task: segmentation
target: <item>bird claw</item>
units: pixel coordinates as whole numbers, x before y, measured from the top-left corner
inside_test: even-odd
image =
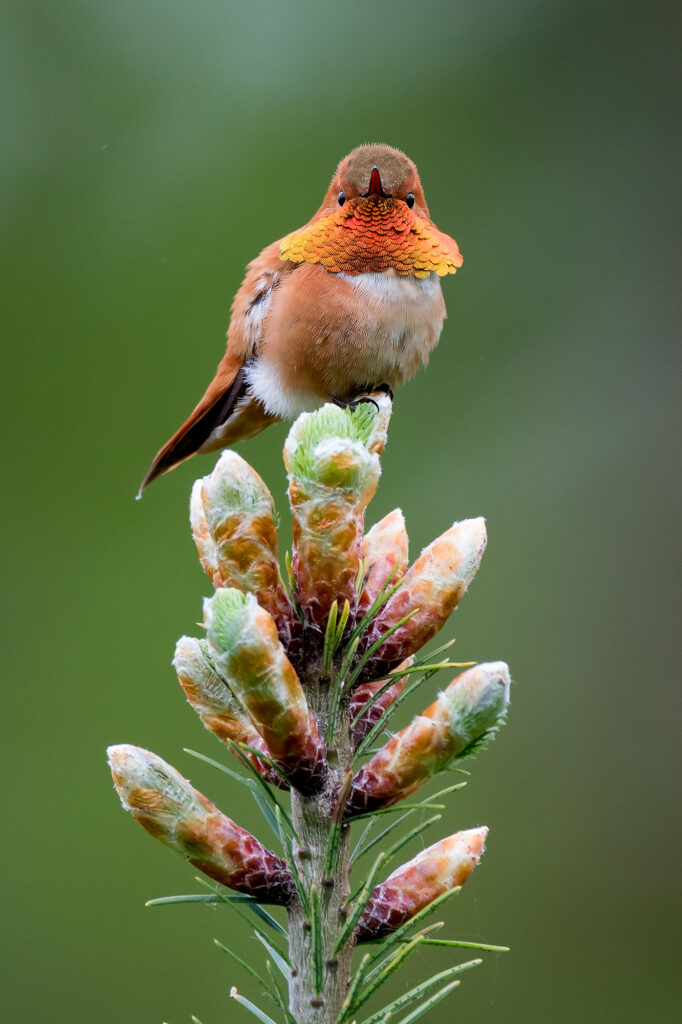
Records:
[[[377,401],[368,394],[361,394],[348,400],[332,397],[332,403],[342,408],[346,408],[353,411],[361,404],[365,403],[374,405],[375,409],[379,412],[379,406]],[[390,399],[393,400],[393,392],[389,385],[385,384],[381,384],[372,388],[372,391],[377,391],[387,394]]]
[[[342,408],[349,409],[351,412],[356,410],[360,405],[366,403],[374,405],[375,409],[379,411],[378,403],[368,395],[364,395],[348,400],[344,400],[333,397],[332,399],[332,403]]]

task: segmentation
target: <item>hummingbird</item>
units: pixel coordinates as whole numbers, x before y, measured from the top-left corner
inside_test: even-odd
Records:
[[[188,418],[157,453],[141,484],[140,493],[151,481],[195,454],[213,451],[253,436],[280,419],[290,419],[327,401],[353,407],[377,389],[390,393],[413,376],[437,344],[446,314],[440,278],[457,270],[463,262],[456,240],[441,232],[431,220],[417,168],[403,152],[384,144],[360,145],[340,162],[320,207],[304,226],[269,245],[247,266],[245,278],[233,301],[224,355],[207,390]]]

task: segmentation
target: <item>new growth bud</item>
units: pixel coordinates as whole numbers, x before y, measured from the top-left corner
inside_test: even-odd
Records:
[[[392,873],[387,880],[376,887],[358,925],[357,942],[372,941],[394,931],[438,897],[455,888],[462,886],[480,861],[488,831],[485,826],[457,833],[432,845]]]
[[[264,741],[271,756],[296,788],[306,792],[317,790],[323,782],[326,770],[325,750],[314,717],[310,712],[298,677],[282,648],[273,619],[257,602],[253,595],[225,587],[203,603],[210,657],[216,670],[243,706],[255,728]]]
[[[235,452],[228,450],[223,453],[211,474],[194,482],[190,505],[190,520],[201,563],[216,588],[231,587],[254,594],[259,604],[272,615],[285,642],[290,638],[294,614],[279,577],[278,548],[274,502],[268,489],[259,475]]]
[[[207,641],[183,636],[177,643],[173,663],[180,683],[191,706],[205,727],[224,743],[231,741],[247,745],[260,751],[267,757],[271,756],[269,749],[243,709],[226,684],[213,670],[210,660]],[[281,788],[287,786],[281,776],[268,762],[250,754],[244,754],[267,781]]]
[[[432,776],[451,767],[456,759],[467,754],[492,737],[505,716],[509,701],[510,676],[507,665],[502,662],[477,665],[460,674],[439,695],[436,701],[386,744],[355,776],[346,809],[347,816],[390,806],[412,793]]]
[[[223,814],[172,767],[155,754],[135,746],[123,744],[109,747],[107,752],[114,783],[122,804],[149,833],[171,849],[185,857],[192,865],[219,883],[258,899],[262,903],[287,905],[294,898],[295,890],[290,870],[284,861],[267,849],[252,835]]]
[[[362,539],[361,550],[365,570],[362,590],[358,602],[358,614],[363,615],[370,607],[385,585],[390,581],[389,587],[397,584],[405,574],[408,560],[408,538],[404,518],[400,509],[396,509],[374,525]]]
[[[427,546],[405,575],[402,584],[374,620],[364,639],[364,645],[366,650],[389,629],[410,613],[414,613],[411,618],[397,629],[379,648],[365,671],[365,678],[375,679],[389,671],[405,658],[415,653],[442,628],[471,582],[480,564],[486,545],[485,522],[481,517],[456,523],[446,532]]]
[[[380,474],[379,455],[370,448],[383,446],[380,438],[373,431],[377,415],[371,404],[362,404],[353,413],[329,404],[314,413],[301,415],[292,427],[284,449],[284,458],[289,477],[289,496],[293,517],[293,563],[298,599],[308,622],[323,632],[332,603],[337,599],[339,608],[348,600],[352,610],[356,604],[355,586],[359,568],[365,509],[375,493]]]

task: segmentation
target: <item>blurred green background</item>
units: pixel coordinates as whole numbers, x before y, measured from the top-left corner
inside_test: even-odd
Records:
[[[5,369],[3,514],[5,842],[4,999],[8,1020],[186,1023],[194,1012],[205,1024],[252,1019],[227,997],[231,983],[253,998],[254,986],[211,945],[214,936],[260,954],[231,910],[143,907],[145,898],[193,890],[192,870],[147,838],[119,808],[103,759],[108,742],[138,742],[167,758],[244,825],[266,835],[256,809],[220,775],[181,752],[184,745],[221,755],[184,702],[169,664],[177,636],[194,629],[208,585],[195,557],[186,519],[190,483],[213,466],[211,455],[186,464],[133,501],[147,463],[201,395],[223,350],[230,303],[249,258],[311,216],[340,157],[358,143],[377,139],[401,147],[418,162],[433,217],[462,246],[464,269],[443,284],[450,317],[429,368],[398,394],[383,479],[368,519],[402,506],[415,553],[456,518],[485,514],[491,541],[479,577],[451,624],[459,659],[508,659],[516,682],[509,725],[476,764],[469,787],[450,802],[442,832],[486,822],[492,828],[485,861],[448,915],[450,935],[511,945],[512,953],[488,958],[428,1020],[474,1019],[481,1023],[676,1020],[679,903],[678,814],[672,784],[679,739],[679,687],[673,650],[680,622],[675,554],[678,508],[674,325],[679,297],[676,121],[680,5],[566,2],[324,3],[26,0],[5,5],[1,32]],[[279,425],[240,449],[270,483],[289,529],[280,452],[286,429]],[[453,960],[446,951],[417,956],[393,984],[392,994]],[[436,680],[412,710],[433,699]]]

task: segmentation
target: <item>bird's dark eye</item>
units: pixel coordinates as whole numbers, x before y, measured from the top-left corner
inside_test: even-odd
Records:
[[[407,194],[405,201],[407,205],[410,209],[413,208],[415,200],[414,196],[411,192]]]
[[[343,206],[346,200],[346,196],[343,190],[341,190],[338,195],[338,202],[339,206]]]

